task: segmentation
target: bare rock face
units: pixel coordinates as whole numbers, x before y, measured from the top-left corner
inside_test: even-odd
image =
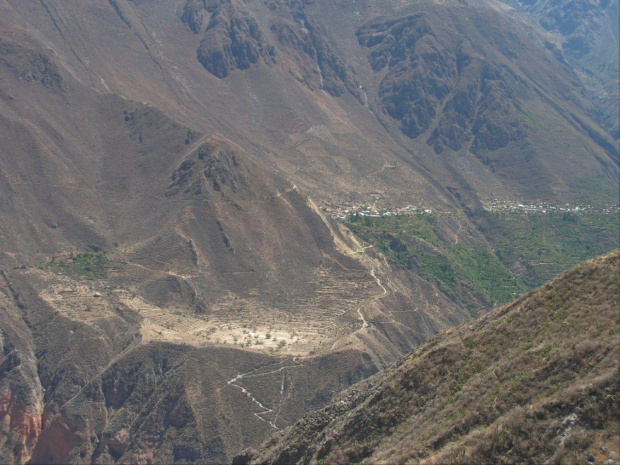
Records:
[[[231,1],[213,2],[198,2],[194,0],[189,0],[184,7],[181,19],[196,35],[202,32],[203,24],[208,17],[208,22],[201,42],[197,52],[197,58],[206,70],[218,78],[224,78],[234,69],[244,70],[249,68],[260,60],[269,65],[275,63],[275,49],[269,44],[256,21],[239,6]]]
[[[42,429],[42,402],[43,390],[38,379],[36,361],[32,336],[26,325],[17,317],[19,298],[2,274],[0,278],[0,318],[3,322],[0,332],[0,462],[9,463],[25,463],[30,459]]]
[[[167,195],[173,195],[180,192],[187,194],[191,192],[196,195],[202,194],[203,190],[214,192],[219,192],[225,195],[225,191],[235,194],[240,188],[247,187],[249,183],[248,178],[252,175],[245,166],[241,166],[241,159],[232,146],[217,138],[212,137],[195,149],[191,155],[187,157],[171,175],[172,183],[169,185]]]
[[[335,50],[333,45],[327,40],[325,32],[320,23],[320,18],[316,18],[306,12],[303,2],[292,1],[280,7],[279,15],[273,20],[271,30],[275,33],[280,45],[288,49],[288,53],[292,55],[305,76],[304,81],[308,83],[307,75],[318,74],[318,82],[310,87],[317,87],[336,97],[340,97],[347,93],[353,95],[358,101],[362,101],[359,85],[352,70],[347,64],[345,58]]]
[[[454,35],[441,29],[423,12],[402,19],[370,22],[357,31],[360,44],[370,49],[368,58],[374,71],[379,72],[388,69],[379,87],[379,97],[385,112],[400,123],[401,131],[410,138],[416,138],[435,126],[427,141],[437,154],[447,147],[455,151],[471,144],[472,151],[478,154],[503,148],[510,142],[525,138],[527,128],[523,114],[517,102],[529,91],[508,69],[493,63],[465,41],[461,41]],[[459,43],[458,48],[454,49],[454,44]]]
[[[301,75],[297,77],[312,89],[321,89],[336,97],[349,93],[361,102],[360,86],[350,68],[325,37],[325,32],[318,21],[306,13],[302,2],[291,2],[271,3],[269,7],[272,15],[269,32],[263,31],[252,15],[247,12],[243,6],[231,1],[216,1],[206,2],[190,0],[184,6],[181,19],[194,34],[202,34],[203,38],[197,52],[197,58],[207,71],[219,78],[225,78],[234,69],[244,70],[256,65],[260,61],[269,66],[279,63],[286,67],[293,60]],[[271,36],[276,38],[277,48],[270,41]],[[277,50],[281,48],[285,56],[279,56]]]
[[[487,151],[499,150],[512,142],[526,138],[528,127],[518,103],[518,95],[527,95],[528,90],[518,78],[508,70],[494,65],[478,56],[470,49],[463,47],[457,51],[457,66],[459,74],[462,78],[457,83],[451,97],[447,99],[441,119],[426,143],[433,146],[435,153],[441,152],[445,146],[457,151],[473,138],[471,151],[479,155]]]
[[[579,75],[589,92],[598,104],[597,107],[601,123],[617,141],[620,136],[619,123],[620,119],[617,109],[620,97],[619,84],[619,61],[618,52],[620,4],[617,0],[588,0],[568,2],[555,2],[544,0],[518,0],[512,4],[533,17],[546,31],[555,36],[558,49],[578,71]]]
[[[369,60],[374,71],[378,72],[388,67],[387,73],[380,84],[379,97],[386,112],[393,118],[400,122],[402,131],[409,137],[414,138],[425,132],[435,118],[439,103],[449,94],[456,72],[455,60],[448,51],[438,43],[429,23],[421,13],[400,20],[372,22],[362,27],[358,32],[360,44],[371,49]]]

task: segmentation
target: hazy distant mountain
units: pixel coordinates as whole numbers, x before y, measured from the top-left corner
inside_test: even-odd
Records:
[[[587,0],[562,2],[545,0],[518,0],[511,3],[531,16],[551,35],[567,61],[573,66],[589,92],[599,111],[602,124],[617,141],[620,136],[618,108],[619,96],[619,81],[620,69],[619,65],[620,45],[619,27],[620,15],[618,0]]]

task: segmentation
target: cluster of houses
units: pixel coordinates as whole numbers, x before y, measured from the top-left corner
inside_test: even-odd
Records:
[[[620,204],[605,206],[579,205],[573,205],[569,204],[559,205],[547,203],[524,203],[517,201],[501,201],[497,199],[483,205],[484,209],[491,212],[513,212],[546,214],[553,213],[594,214],[620,214]],[[403,207],[377,209],[376,202],[372,207],[366,204],[349,206],[326,204],[321,206],[322,211],[334,218],[343,220],[353,215],[375,218],[386,217],[397,215],[421,215],[433,213],[433,210],[427,207],[407,205]]]
[[[496,200],[484,205],[485,210],[495,212],[514,212],[537,213],[569,213],[582,214],[586,213],[593,214],[616,214],[620,213],[620,204],[607,206],[577,205],[566,204],[562,205],[558,205],[546,203],[535,203],[531,204],[525,203],[521,203],[517,201],[503,201]]]
[[[426,207],[418,207],[410,205],[402,207],[383,209],[377,209],[376,206],[361,205],[344,207],[345,206],[329,206],[325,205],[321,207],[323,211],[334,218],[343,219],[356,214],[363,217],[365,216],[375,218],[386,217],[396,215],[430,214],[432,210]]]

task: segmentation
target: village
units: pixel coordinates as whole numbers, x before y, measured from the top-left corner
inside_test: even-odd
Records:
[[[569,204],[559,205],[547,203],[535,203],[531,204],[514,201],[502,201],[494,200],[493,202],[484,205],[485,210],[495,212],[513,212],[540,213],[544,214],[553,213],[595,214],[616,214],[620,213],[620,204],[604,206],[580,205],[573,205]]]
[[[401,215],[432,214],[433,210],[427,207],[407,205],[403,207],[396,207],[390,208],[382,207],[378,207],[377,203],[380,199],[376,197],[372,206],[366,204],[347,206],[332,204],[327,204],[321,205],[321,210],[325,213],[333,218],[341,219],[342,220],[354,215],[365,216],[373,218],[377,218],[390,216]]]
[[[580,205],[565,204],[561,205],[543,202],[539,203],[526,203],[518,201],[501,201],[496,199],[482,205],[486,211],[493,212],[516,213],[547,214],[558,213],[585,214],[602,214],[607,215],[620,214],[620,204],[604,206]],[[427,206],[420,206],[408,205],[401,207],[378,207],[376,202],[381,199],[375,198],[373,205],[364,204],[356,205],[347,205],[327,204],[321,205],[322,211],[333,218],[344,220],[354,215],[365,217],[376,218],[403,215],[425,215],[434,213],[443,214],[463,214],[460,210],[456,212],[434,210]]]

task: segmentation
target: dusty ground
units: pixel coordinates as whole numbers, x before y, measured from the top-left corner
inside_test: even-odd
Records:
[[[346,280],[338,281],[322,268],[316,271],[316,282],[307,284],[313,288],[313,298],[294,300],[289,311],[269,307],[257,299],[242,298],[229,294],[211,307],[208,315],[200,315],[187,306],[161,307],[127,289],[110,287],[105,281],[77,281],[42,270],[32,271],[40,278],[51,283],[41,292],[41,297],[63,316],[84,323],[92,323],[109,317],[122,307],[135,311],[142,317],[141,328],[142,342],[146,343],[154,340],[200,346],[215,344],[233,345],[255,351],[265,351],[287,355],[308,355],[327,345],[335,348],[339,340],[367,328],[368,324],[362,315],[362,309],[378,298],[388,294],[372,270],[364,279],[357,281]]]

